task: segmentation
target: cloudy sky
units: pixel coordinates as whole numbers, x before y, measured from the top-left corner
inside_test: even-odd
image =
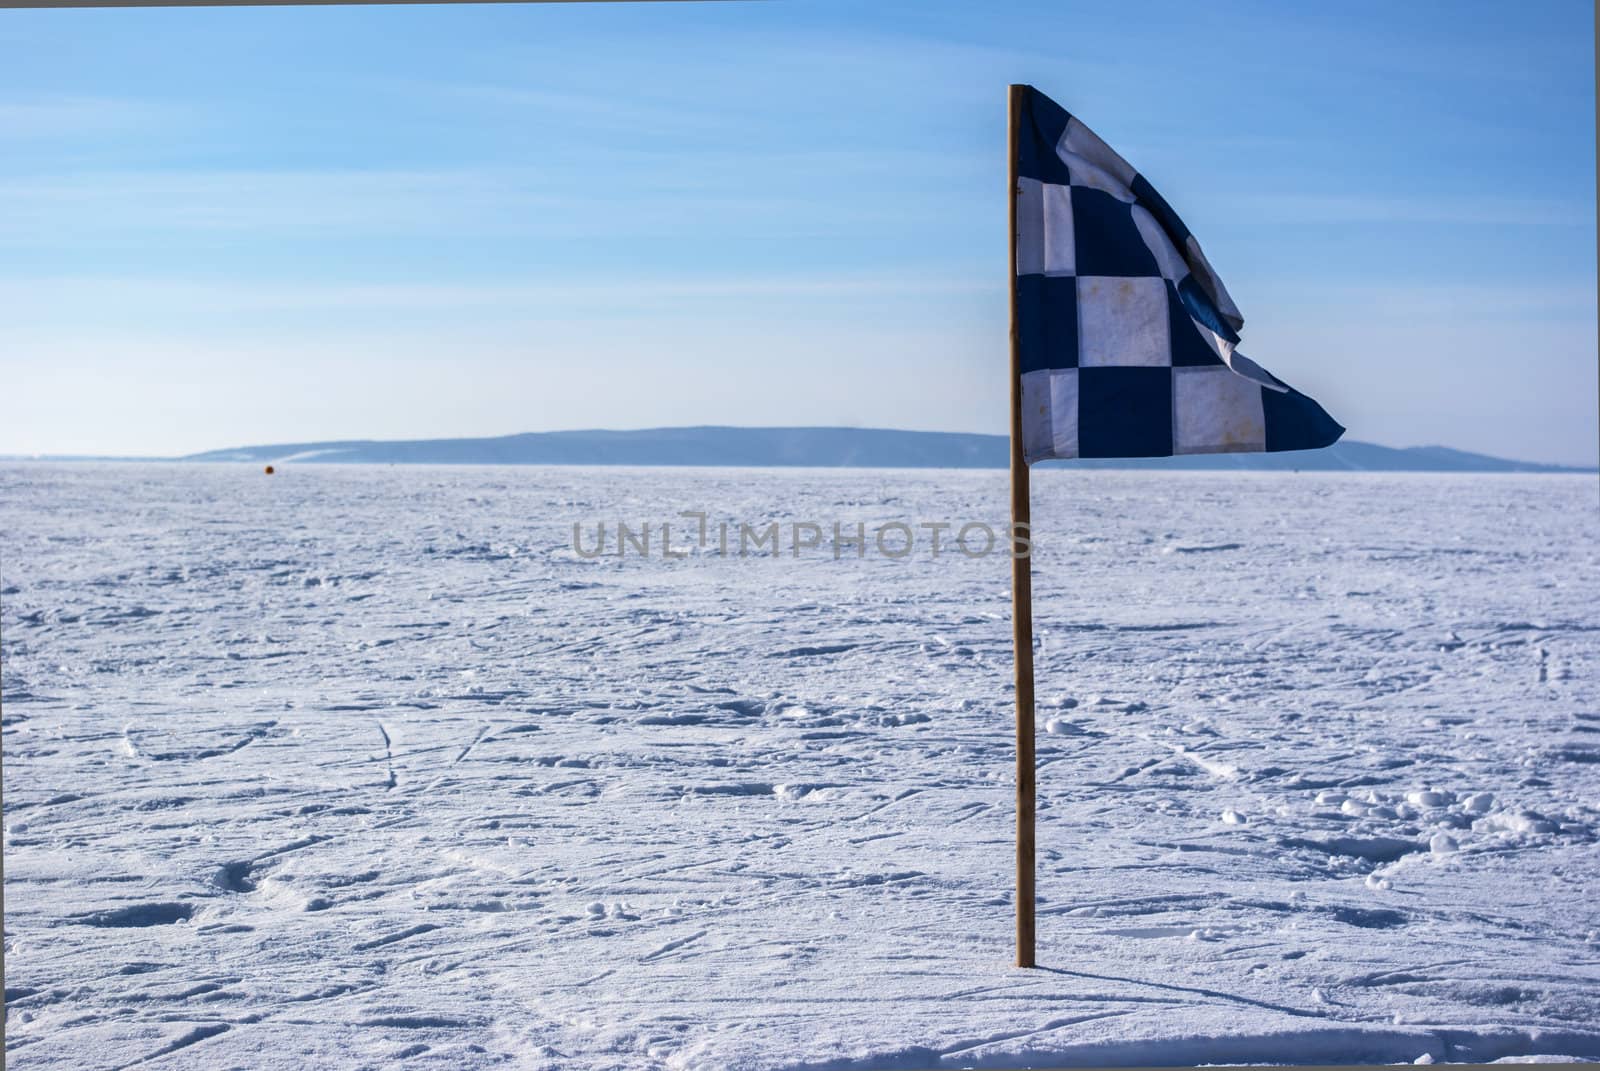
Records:
[[[0,12],[0,453],[174,454],[255,442],[490,435],[542,429],[690,424],[838,424],[1000,432],[1006,428],[1005,84],[1031,81],[1084,119],[1155,183],[1195,231],[1247,317],[1244,351],[1322,403],[1359,438],[1398,446],[1436,443],[1529,459],[1593,464],[1597,459],[1593,9],[1589,3],[1141,3],[896,3],[768,2]]]

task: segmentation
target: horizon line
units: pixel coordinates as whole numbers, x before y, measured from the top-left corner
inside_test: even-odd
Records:
[[[424,438],[353,438],[258,442],[175,454],[140,454],[17,452],[0,451],[0,462],[41,462],[228,463],[228,459],[214,456],[237,452],[295,448],[489,442],[528,438],[593,435],[636,435],[660,432],[712,431],[779,432],[846,432],[916,436],[938,436],[1008,441],[1005,433],[937,430],[837,424],[747,425],[706,423],[619,428],[594,427],[515,432],[473,436],[435,436]],[[1393,446],[1368,440],[1344,439],[1333,446],[1304,453],[1317,454],[1341,445],[1370,447],[1404,453],[1441,451],[1503,463],[1586,473],[1600,471],[1600,458],[1584,463],[1537,461],[1505,457],[1436,443],[1407,446]],[[513,462],[476,462],[480,464],[526,464]],[[421,465],[428,462],[390,462]],[[616,465],[610,462],[593,462],[597,465]],[[1159,459],[1125,459],[1135,461],[1147,461]]]

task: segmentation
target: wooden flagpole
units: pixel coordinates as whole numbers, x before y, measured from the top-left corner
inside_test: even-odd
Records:
[[[1010,480],[1013,535],[1012,578],[1016,713],[1016,917],[1017,967],[1035,967],[1035,744],[1031,585],[1030,545],[1025,539],[1030,527],[1029,471],[1022,451],[1021,362],[1016,320],[1017,278],[1016,265],[1018,180],[1017,157],[1020,116],[1026,86],[1013,84],[1008,90],[1008,159],[1010,338]]]

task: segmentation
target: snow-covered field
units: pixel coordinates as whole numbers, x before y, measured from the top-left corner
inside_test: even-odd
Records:
[[[1600,1057],[1600,512],[1595,478],[1036,472],[1041,970],[1012,969],[1009,563],[1004,557],[784,556],[582,559],[571,551],[572,522],[658,521],[690,509],[739,520],[1004,521],[1004,473],[339,467],[292,466],[269,479],[253,467],[13,464],[1,467],[7,1048],[14,1068],[887,1068]]]

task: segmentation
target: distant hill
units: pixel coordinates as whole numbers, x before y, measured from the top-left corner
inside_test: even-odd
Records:
[[[1008,439],[998,435],[824,427],[758,428],[706,426],[619,431],[599,430],[529,433],[490,438],[389,441],[358,440],[249,446],[195,454],[177,460],[196,462],[312,463],[732,466],[771,467],[1002,468],[1008,464]],[[1062,462],[1077,467],[1130,469],[1487,472],[1576,472],[1593,470],[1508,460],[1436,446],[1399,449],[1347,440],[1322,450],[1275,454],[1196,455],[1176,458]]]

